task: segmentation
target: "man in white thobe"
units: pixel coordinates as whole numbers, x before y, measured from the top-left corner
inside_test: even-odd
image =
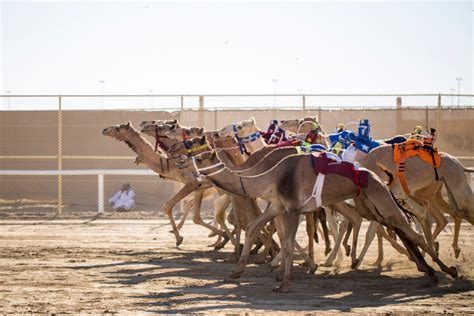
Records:
[[[134,202],[135,192],[131,188],[129,184],[125,184],[120,191],[118,191],[110,200],[109,198],[109,203],[113,208],[118,210],[119,209],[129,210],[135,206],[135,200]]]

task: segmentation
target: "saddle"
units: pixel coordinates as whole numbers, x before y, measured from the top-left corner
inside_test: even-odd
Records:
[[[326,153],[312,153],[311,158],[314,172],[317,174],[321,173],[324,174],[335,174],[343,176],[349,179],[357,186],[358,190],[358,196],[360,193],[360,187],[368,187],[368,172],[365,170],[358,170],[352,163],[344,161],[337,161],[328,157],[327,157]]]
[[[441,159],[437,149],[426,143],[425,144],[417,140],[413,139],[410,139],[405,142],[398,144],[392,144],[393,153],[393,157],[394,161],[398,167],[398,176],[400,180],[400,183],[404,191],[408,196],[410,193],[404,176],[405,172],[405,163],[406,159],[416,156],[434,168],[435,176],[437,182],[439,179],[437,169],[439,168],[441,163]]]

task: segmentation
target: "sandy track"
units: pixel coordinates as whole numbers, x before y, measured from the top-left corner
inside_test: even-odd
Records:
[[[382,272],[368,265],[375,260],[375,243],[371,248],[359,271],[350,270],[350,260],[346,257],[340,269],[320,267],[315,275],[306,275],[303,267],[295,266],[291,294],[273,294],[271,290],[276,285],[275,274],[265,265],[249,265],[239,284],[223,282],[233,266],[225,261],[231,250],[229,246],[220,252],[212,252],[206,245],[215,241],[206,237],[207,231],[188,222],[183,229],[184,242],[179,250],[174,247],[174,238],[164,220],[101,220],[86,224],[78,220],[43,222],[34,226],[31,222],[0,221],[0,313],[46,312],[53,313],[98,313],[133,312],[188,313],[287,312],[303,313],[322,312],[403,312],[414,313],[427,312],[472,313],[474,308],[474,229],[469,225],[463,225],[461,232],[461,257],[455,260],[450,247],[452,235],[449,229],[440,236],[442,258],[447,264],[457,266],[462,277],[456,281],[440,275],[441,284],[434,287],[424,275],[416,270],[415,265],[385,245],[386,260]],[[317,247],[317,260],[323,262],[322,247]],[[300,228],[297,238],[304,240],[304,231]]]

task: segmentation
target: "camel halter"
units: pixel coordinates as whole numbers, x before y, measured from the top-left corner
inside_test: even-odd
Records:
[[[219,161],[219,162],[213,165],[205,167],[199,168],[196,163],[196,158],[193,156],[189,158],[192,160],[192,161],[195,171],[197,175],[197,178],[201,178],[202,175],[207,177],[212,176],[221,172],[224,171],[225,167],[223,163]],[[223,166],[222,168],[208,174],[202,174],[201,171],[210,170],[221,166]]]
[[[169,138],[166,136],[162,136],[158,134],[158,125],[155,125],[155,136],[156,140],[155,147],[155,152],[157,151],[158,147],[159,147],[164,150],[167,151],[169,150],[168,146],[159,139],[162,138]]]
[[[233,131],[241,152],[242,154],[245,153],[250,156],[250,154],[247,150],[244,144],[251,143],[257,140],[261,137],[261,133],[258,131],[248,136],[244,137],[240,137],[239,138],[236,124],[235,123],[231,126],[233,126]]]

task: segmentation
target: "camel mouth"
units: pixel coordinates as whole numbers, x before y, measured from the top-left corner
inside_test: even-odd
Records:
[[[112,130],[110,127],[106,127],[108,128],[104,128],[101,133],[103,134],[101,135],[110,136],[111,136]]]

